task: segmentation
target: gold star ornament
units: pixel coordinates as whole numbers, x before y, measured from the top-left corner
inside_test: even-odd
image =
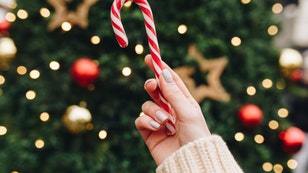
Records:
[[[220,81],[220,77],[228,62],[228,60],[226,57],[222,57],[214,59],[209,60],[202,56],[202,55],[197,48],[196,45],[190,45],[188,49],[188,55],[199,63],[199,67],[202,72],[207,72],[206,80],[208,85],[202,84],[197,86],[194,79],[191,77],[195,72],[195,68],[188,66],[179,67],[174,69],[177,74],[181,77],[187,87],[190,91],[194,98],[200,103],[203,99],[208,98],[218,101],[223,101],[225,102],[230,101],[230,96],[225,90],[222,85]]]
[[[52,31],[54,30],[62,25],[62,23],[67,22],[71,24],[72,25],[76,25],[83,29],[87,28],[88,26],[88,15],[90,8],[99,0],[84,0],[77,6],[76,11],[72,11],[67,9],[67,4],[71,2],[71,0],[47,0],[50,5],[54,7],[55,11],[55,12],[52,19],[51,20],[48,25],[48,30]]]

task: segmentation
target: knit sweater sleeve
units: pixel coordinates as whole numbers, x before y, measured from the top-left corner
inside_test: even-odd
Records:
[[[235,160],[233,156],[229,150],[226,144],[220,136],[216,135],[213,135],[208,137],[199,139],[191,142],[185,145],[165,159],[163,163],[156,168],[156,173],[226,173],[224,172],[233,173],[241,173],[243,172]]]

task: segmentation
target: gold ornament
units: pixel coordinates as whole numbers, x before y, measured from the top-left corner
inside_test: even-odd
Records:
[[[0,58],[1,60],[6,59],[6,60],[14,58],[17,52],[17,49],[14,42],[11,38],[7,37],[4,37],[0,38]]]
[[[11,38],[7,37],[1,37],[0,40],[0,70],[7,70],[9,66],[9,63],[15,58],[17,51],[17,49],[14,42]]]
[[[87,130],[90,130],[93,125],[91,123],[92,118],[91,114],[88,109],[75,105],[73,105],[68,107],[63,117],[63,122],[65,126],[70,132],[78,134],[77,133],[83,132]]]
[[[301,68],[301,67],[303,64],[303,57],[302,55],[298,50],[290,48],[284,48],[286,49],[282,49],[281,52],[279,59],[279,64],[281,68],[281,71],[283,75],[289,77],[292,73],[295,70]]]
[[[83,2],[77,6],[77,8],[75,12],[73,11],[69,11],[67,8],[66,4],[72,1],[70,0],[46,0],[54,7],[55,11],[54,15],[52,19],[49,23],[48,26],[48,30],[52,31],[61,26],[63,22],[68,22],[73,25],[77,25],[81,28],[84,29],[88,27],[88,15],[90,8],[99,0],[83,0]]]
[[[218,101],[230,101],[230,96],[224,89],[220,81],[220,77],[224,69],[228,62],[227,58],[225,57],[218,58],[210,60],[205,59],[197,49],[196,45],[190,45],[188,51],[188,55],[194,59],[199,63],[199,67],[202,72],[208,72],[206,79],[208,85],[202,84],[197,86],[194,80],[191,76],[195,73],[195,68],[187,66],[175,68],[175,72],[180,76],[196,101],[200,103],[203,99],[208,98]]]

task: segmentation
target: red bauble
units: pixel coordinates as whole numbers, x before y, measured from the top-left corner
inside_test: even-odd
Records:
[[[292,70],[290,77],[291,81],[295,82],[295,83],[300,81],[302,78],[302,70],[298,69],[297,69],[293,71]]]
[[[80,58],[74,62],[71,68],[71,75],[74,80],[82,87],[85,87],[94,82],[99,76],[99,68],[97,64],[91,59],[89,58],[84,57]]]
[[[11,24],[9,21],[5,20],[4,20],[0,22],[0,32],[5,32],[10,28]]]
[[[263,120],[263,113],[261,109],[257,106],[253,104],[246,104],[239,109],[238,114],[239,118],[241,121],[244,127],[248,128],[253,129],[259,126]]]
[[[282,146],[284,151],[289,154],[294,154],[300,150],[302,146],[305,141],[305,133],[300,129],[296,127],[291,127],[286,130],[287,131],[280,132],[279,136],[282,141]]]

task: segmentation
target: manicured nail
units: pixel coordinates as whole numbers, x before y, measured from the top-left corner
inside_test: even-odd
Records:
[[[161,111],[156,111],[155,115],[158,121],[159,120],[161,122],[163,122],[167,120],[168,118],[168,116],[164,113]]]
[[[150,121],[150,123],[149,123],[151,127],[156,128],[154,129],[159,129],[160,128],[160,124],[158,122],[154,121]]]
[[[173,80],[172,76],[168,70],[167,69],[163,69],[165,70],[162,70],[162,74],[166,82],[171,83],[173,82]]]
[[[150,79],[149,79],[144,83],[144,87],[146,87],[147,84],[148,86],[149,82],[150,84],[152,80]]]

